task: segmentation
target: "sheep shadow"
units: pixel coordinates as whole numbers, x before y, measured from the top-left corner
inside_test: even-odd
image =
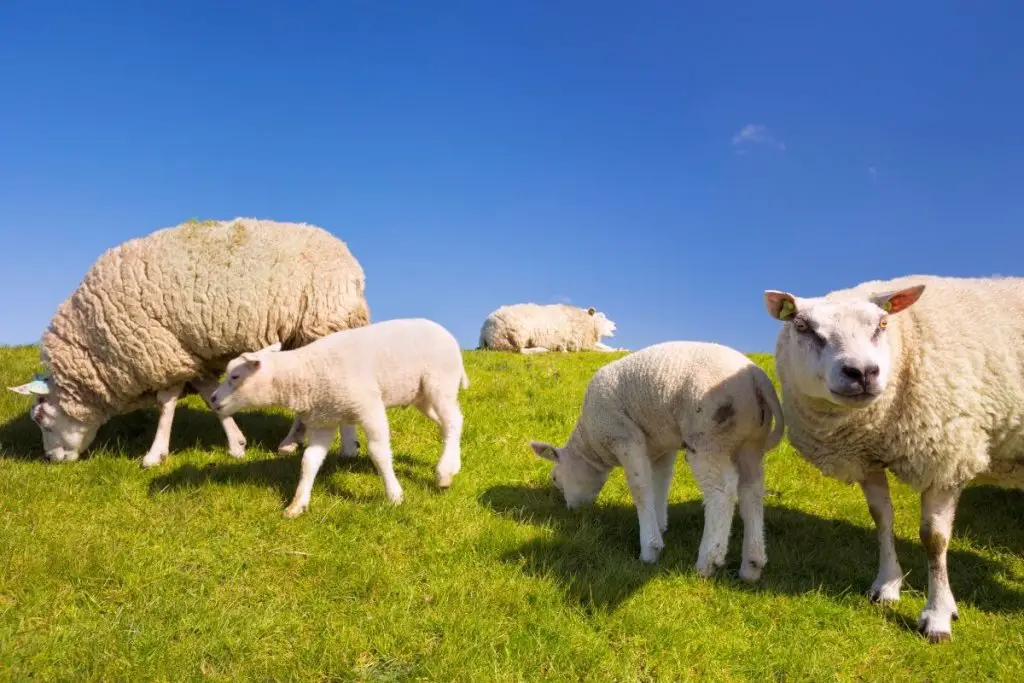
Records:
[[[202,466],[186,463],[165,474],[160,475],[151,480],[148,491],[151,496],[174,490],[196,488],[213,485],[233,486],[242,485],[274,490],[284,505],[290,502],[295,492],[301,471],[301,452],[292,455],[264,458],[225,462],[211,462]],[[362,450],[356,457],[343,457],[332,449],[317,474],[315,487],[325,486],[327,494],[355,502],[385,501],[383,484],[369,495],[356,494],[334,480],[332,475],[339,472],[370,474],[379,479],[373,463]],[[429,490],[437,489],[433,477],[425,476],[423,462],[407,454],[393,454],[394,469],[404,488],[411,484]]]
[[[81,457],[86,460],[93,452],[102,451],[129,458],[139,458],[147,452],[155,436],[159,411],[154,407],[144,407],[111,419],[100,428],[92,445]],[[218,419],[212,411],[182,402],[176,408],[171,435],[170,458],[177,452],[191,448],[227,453],[227,439]],[[18,460],[44,460],[41,433],[26,411],[0,426],[0,457]],[[292,418],[281,414],[256,411],[236,414],[235,420],[247,440],[247,449],[274,450],[291,428]]]
[[[664,551],[655,566],[639,561],[638,520],[634,506],[599,504],[569,512],[553,487],[494,486],[480,496],[481,503],[495,513],[522,523],[542,526],[555,532],[553,537],[533,539],[500,559],[538,578],[552,577],[560,583],[567,598],[588,612],[614,610],[650,580],[662,574],[692,572],[703,528],[703,508],[700,500],[670,504]],[[765,509],[768,562],[760,582],[751,586],[737,578],[743,524],[736,514],[726,566],[714,578],[735,590],[800,595],[816,591],[836,598],[850,594],[864,594],[876,576],[878,551],[875,529],[812,515],[796,509],[768,504]],[[948,558],[952,588],[959,601],[990,613],[1024,611],[1024,577],[1007,575],[1010,569],[998,561],[968,551],[950,550]],[[904,590],[927,591],[927,575],[924,551],[917,539],[897,538],[897,549],[904,572],[908,574]],[[985,518],[985,529],[994,530],[1016,524],[1020,528],[1020,513],[1005,514],[1003,505],[991,510],[980,493],[962,501],[969,523]],[[914,630],[916,617],[886,609],[886,617],[905,629]]]

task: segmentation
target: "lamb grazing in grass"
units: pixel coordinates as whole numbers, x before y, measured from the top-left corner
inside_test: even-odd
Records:
[[[307,509],[314,480],[333,440],[334,432],[342,422],[354,421],[364,426],[370,457],[382,479],[388,500],[399,505],[404,495],[393,469],[386,408],[414,406],[439,425],[445,445],[436,469],[437,484],[447,489],[461,466],[460,443],[463,420],[458,401],[459,389],[470,386],[457,340],[442,326],[427,319],[398,319],[335,333],[293,351],[280,351],[278,344],[234,358],[228,365],[227,378],[213,394],[211,403],[222,417],[250,407],[284,406],[294,411],[308,427],[309,443],[303,454],[301,476],[293,501],[285,512],[285,517],[297,517]]]
[[[918,621],[919,630],[933,643],[949,640],[958,611],[948,580],[946,556],[959,494],[970,481],[1024,488],[1024,278],[950,278],[910,276],[888,281],[872,281],[816,298],[803,298],[771,289],[764,294],[769,314],[785,323],[778,337],[776,358],[790,440],[801,455],[830,477],[860,484],[877,527],[880,546],[879,572],[868,594],[876,602],[898,601],[903,574],[896,555],[891,501],[885,469],[921,493],[920,536],[929,560],[928,599]]]
[[[478,348],[519,352],[525,354],[543,353],[549,351],[574,351],[591,350],[612,351],[616,350],[600,342],[602,337],[613,337],[616,330],[615,323],[592,307],[587,309],[561,304],[543,305],[525,303],[501,307],[489,315],[482,326]]]
[[[122,243],[99,256],[75,292],[61,304],[42,338],[41,356],[51,375],[11,390],[38,397],[30,415],[41,428],[46,456],[52,461],[73,461],[91,444],[99,427],[113,416],[155,403],[161,408],[157,432],[142,466],[158,465],[169,451],[170,433],[177,400],[189,384],[208,402],[228,361],[241,352],[279,341],[286,347],[300,346],[329,333],[368,324],[370,315],[364,293],[364,272],[343,241],[312,225],[240,218],[228,221],[191,221]],[[232,418],[222,419],[231,455],[243,458],[246,440]],[[346,449],[356,448],[354,427],[346,427]],[[300,423],[291,432],[301,432]]]
[[[711,576],[725,562],[737,491],[744,528],[740,576],[747,581],[757,581],[766,562],[763,525],[763,455],[780,441],[784,428],[783,416],[772,382],[763,370],[738,351],[718,344],[680,341],[653,345],[606,365],[596,372],[586,390],[582,411],[565,447],[557,448],[547,443],[531,442],[534,453],[555,463],[552,475],[555,486],[561,490],[570,509],[595,500],[615,465],[622,465],[639,515],[640,559],[654,563],[663,547],[662,535],[668,526],[667,501],[678,450],[683,449],[704,496],[705,524],[695,569],[703,576]]]

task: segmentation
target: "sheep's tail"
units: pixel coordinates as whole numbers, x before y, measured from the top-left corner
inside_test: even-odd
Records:
[[[784,435],[785,423],[783,411],[773,384],[765,371],[757,368],[755,383],[755,391],[762,409],[767,405],[774,419],[774,428],[766,440],[764,447],[765,453],[778,445]]]
[[[460,382],[461,389],[468,389],[470,385],[470,381],[466,372],[463,367],[462,376]]]

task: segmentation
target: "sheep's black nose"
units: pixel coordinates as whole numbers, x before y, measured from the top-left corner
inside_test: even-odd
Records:
[[[844,376],[854,381],[863,383],[877,378],[880,372],[879,366],[875,364],[870,364],[862,368],[851,365],[844,365],[841,370]]]

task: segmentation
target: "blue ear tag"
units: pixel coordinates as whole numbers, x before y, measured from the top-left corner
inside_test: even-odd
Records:
[[[48,383],[43,379],[37,377],[32,382],[28,384],[28,391],[33,394],[37,394],[44,395],[49,394],[50,391]]]

